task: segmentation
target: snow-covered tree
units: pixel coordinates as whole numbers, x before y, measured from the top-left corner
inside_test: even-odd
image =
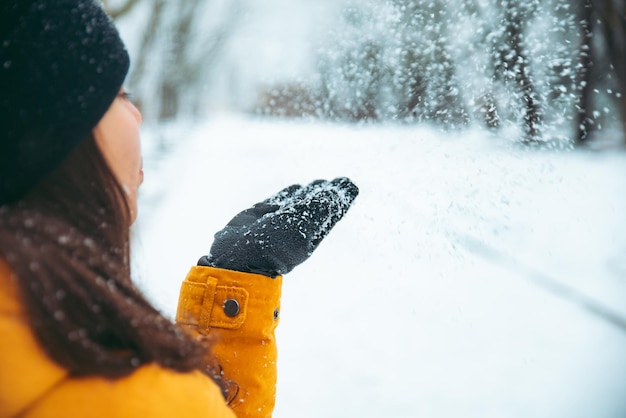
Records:
[[[395,0],[386,2],[374,1],[354,3],[345,9],[339,31],[332,36],[334,44],[321,50],[319,67],[321,74],[322,90],[327,96],[327,108],[331,116],[355,119],[391,119],[438,122],[446,126],[467,124],[469,118],[462,99],[456,68],[447,37],[447,2],[420,0]]]
[[[573,141],[577,131],[601,127],[604,121],[621,117],[626,122],[626,104],[623,92],[626,81],[625,23],[624,4],[614,0],[593,2],[594,19],[598,21],[597,35],[591,43],[591,29],[584,27],[586,8],[571,0],[448,0],[371,0],[352,4],[346,8],[340,24],[326,47],[321,50],[319,65],[324,114],[334,118],[357,119],[387,119],[434,122],[447,127],[462,126],[474,119],[493,129],[508,125],[518,126],[521,141],[532,143],[555,140]],[[591,60],[592,44],[595,58]]]

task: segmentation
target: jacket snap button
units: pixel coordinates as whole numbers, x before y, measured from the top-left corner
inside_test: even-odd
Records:
[[[240,306],[238,301],[234,299],[228,299],[224,302],[223,307],[224,313],[229,317],[234,317],[239,314],[240,310]]]

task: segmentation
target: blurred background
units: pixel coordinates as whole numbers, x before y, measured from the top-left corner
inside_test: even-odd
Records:
[[[626,120],[626,9],[622,0],[109,0],[104,3],[115,19],[133,59],[126,87],[145,117],[142,132],[145,176],[133,250],[136,280],[165,315],[175,315],[178,285],[191,265],[210,248],[211,238],[234,214],[289,184],[348,175],[362,190],[354,206],[312,256],[285,279],[279,337],[279,382],[275,417],[367,417],[626,418]]]
[[[460,129],[477,124],[495,130],[516,127],[516,139],[527,144],[558,143],[576,146],[623,146],[626,121],[626,11],[622,0],[300,0],[106,0],[105,5],[118,22],[134,61],[127,84],[148,123],[165,123],[181,118],[202,118],[216,109],[287,118],[309,118],[356,123],[361,122],[431,123],[446,129]]]

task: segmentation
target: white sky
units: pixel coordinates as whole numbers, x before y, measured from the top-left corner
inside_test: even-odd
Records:
[[[240,28],[231,41],[225,55],[214,91],[222,89],[223,93],[234,96],[242,95],[235,98],[245,101],[249,94],[257,94],[254,90],[259,82],[263,84],[270,83],[275,79],[290,80],[305,78],[312,76],[313,54],[320,43],[327,39],[329,25],[332,21],[332,11],[339,7],[344,1],[282,0],[268,0],[260,2],[250,2]]]

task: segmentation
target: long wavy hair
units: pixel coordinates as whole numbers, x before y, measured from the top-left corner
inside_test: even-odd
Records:
[[[91,135],[79,145],[59,167],[19,201],[0,208],[0,256],[8,263],[17,279],[18,288],[34,334],[49,356],[76,376],[96,375],[111,378],[126,376],[142,365],[152,363],[181,372],[200,370],[211,377],[225,391],[220,372],[208,364],[209,342],[198,340],[182,330],[161,314],[142,294],[131,281],[130,262],[130,212],[124,191],[107,164],[94,139]]]

